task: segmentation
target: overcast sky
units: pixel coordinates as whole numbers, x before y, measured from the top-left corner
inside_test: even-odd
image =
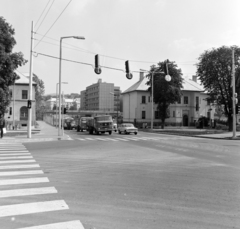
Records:
[[[15,37],[17,44],[14,49],[15,53],[21,51],[26,59],[30,60],[30,48],[31,22],[34,21],[35,32],[34,51],[43,54],[59,57],[59,44],[60,37],[69,36],[84,36],[86,40],[64,39],[62,57],[70,60],[87,63],[94,64],[94,54],[100,54],[100,65],[125,70],[125,60],[129,60],[131,71],[138,71],[142,69],[149,70],[151,65],[163,60],[168,59],[177,63],[178,67],[182,69],[183,76],[190,78],[195,74],[196,70],[195,64],[200,54],[213,47],[240,45],[240,0],[111,0],[11,0],[0,0],[0,13],[15,30]],[[63,86],[64,93],[78,93],[90,85],[97,82],[97,78],[102,78],[103,82],[113,83],[123,91],[139,80],[139,74],[134,72],[132,81],[127,79],[124,72],[103,68],[100,75],[95,74],[92,66],[62,61],[62,80],[69,83]],[[59,81],[59,60],[40,55],[33,58],[33,72],[45,82],[45,94],[56,92],[56,85]],[[29,72],[29,61],[25,66],[17,70],[23,73]],[[49,29],[46,38],[42,38]],[[68,4],[68,7],[63,11]]]

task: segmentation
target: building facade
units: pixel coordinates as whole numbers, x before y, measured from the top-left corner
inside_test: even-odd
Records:
[[[170,118],[165,120],[166,125],[181,126],[188,126],[193,125],[197,121],[200,116],[204,116],[210,119],[214,119],[214,109],[212,105],[206,100],[207,96],[202,86],[196,82],[196,76],[192,80],[186,79],[183,80],[182,96],[178,103],[172,104],[170,106]],[[123,122],[129,122],[137,124],[141,126],[146,123],[150,125],[152,116],[151,97],[150,93],[146,84],[147,80],[141,72],[139,81],[122,93],[123,103]],[[159,126],[161,123],[158,112],[157,108],[157,104],[154,104],[154,108],[153,121],[154,125]]]
[[[27,77],[23,74],[22,74],[18,72],[17,73],[20,78],[20,79],[16,80],[14,85],[13,85],[9,87],[12,97],[11,102],[5,114],[5,118],[8,130],[9,129],[15,129],[27,126],[28,120],[28,113],[27,102],[29,98],[29,77]],[[34,81],[32,84],[32,103],[31,107],[32,113],[32,126],[35,124],[36,120],[36,111],[35,90],[36,84]]]
[[[81,110],[90,110],[94,111],[99,110],[106,111],[104,112],[120,111],[121,107],[120,106],[120,98],[121,94],[120,87],[116,87],[113,83],[109,83],[103,82],[100,78],[97,83],[94,84],[89,86],[84,90],[80,92],[82,101],[81,104]]]
[[[64,101],[63,99],[62,103],[65,107],[69,109],[70,107],[74,105],[75,101],[77,104],[77,111],[80,108],[81,98],[71,99],[64,98]],[[59,100],[55,98],[52,98],[46,101],[46,109],[49,110],[53,110],[54,107],[59,107]]]

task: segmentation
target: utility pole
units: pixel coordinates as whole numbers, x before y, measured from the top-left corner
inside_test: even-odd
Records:
[[[29,93],[28,97],[31,102],[32,100],[32,79],[33,63],[33,48],[34,38],[34,34],[33,30],[34,30],[33,22],[32,20],[31,31],[31,38],[30,55],[30,64],[29,81]],[[28,135],[27,133],[28,138],[31,138],[31,134],[32,118],[32,105],[31,108],[28,108]]]
[[[233,93],[232,100],[232,104],[233,108],[232,106],[233,115],[232,113],[233,117],[233,137],[231,138],[236,138],[236,104],[235,89],[235,67],[234,52],[235,51],[233,47],[232,50],[232,95]]]

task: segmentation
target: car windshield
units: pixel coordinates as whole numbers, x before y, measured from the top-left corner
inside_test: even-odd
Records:
[[[125,127],[134,127],[133,124],[125,124]]]

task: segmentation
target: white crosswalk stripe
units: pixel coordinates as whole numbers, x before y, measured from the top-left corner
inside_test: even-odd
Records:
[[[44,176],[44,172],[39,169],[40,165],[36,163],[31,154],[22,144],[10,144],[0,143],[0,187],[6,187],[7,189],[0,189],[0,199],[4,200],[8,197],[8,203],[12,204],[5,205],[1,204],[0,209],[0,218],[5,217],[14,216],[14,218],[20,215],[24,215],[42,213],[40,214],[47,213],[50,220],[49,212],[53,212],[63,210],[68,210],[69,208],[65,201],[56,199],[57,190],[53,187],[46,187],[46,184],[50,182],[48,178]],[[74,221],[58,222],[54,221],[54,222],[47,224],[23,227],[20,229],[85,229],[79,220],[72,220]],[[40,197],[36,201],[28,202],[23,197],[33,196],[33,199],[36,194]],[[20,197],[22,197],[23,201],[19,203]],[[90,138],[89,138],[86,140],[95,140]],[[40,186],[45,184],[45,188]],[[29,219],[28,223],[32,221]],[[81,139],[84,141],[87,139]],[[49,196],[44,198],[48,194]],[[16,199],[11,197],[17,197]]]
[[[80,221],[78,220],[74,220],[76,221],[72,221],[57,223],[51,224],[38,226],[28,227],[22,228],[18,228],[21,229],[84,229],[84,228]]]
[[[3,176],[16,176],[20,175],[18,176],[22,175],[39,174],[43,174],[43,171],[39,170],[30,170],[26,171],[18,171],[4,172],[0,172],[0,177]]]
[[[40,188],[36,188],[20,189],[6,190],[0,191],[0,198],[12,197],[17,196],[24,196],[35,195],[48,194],[57,193],[57,190],[53,187],[42,187]]]

